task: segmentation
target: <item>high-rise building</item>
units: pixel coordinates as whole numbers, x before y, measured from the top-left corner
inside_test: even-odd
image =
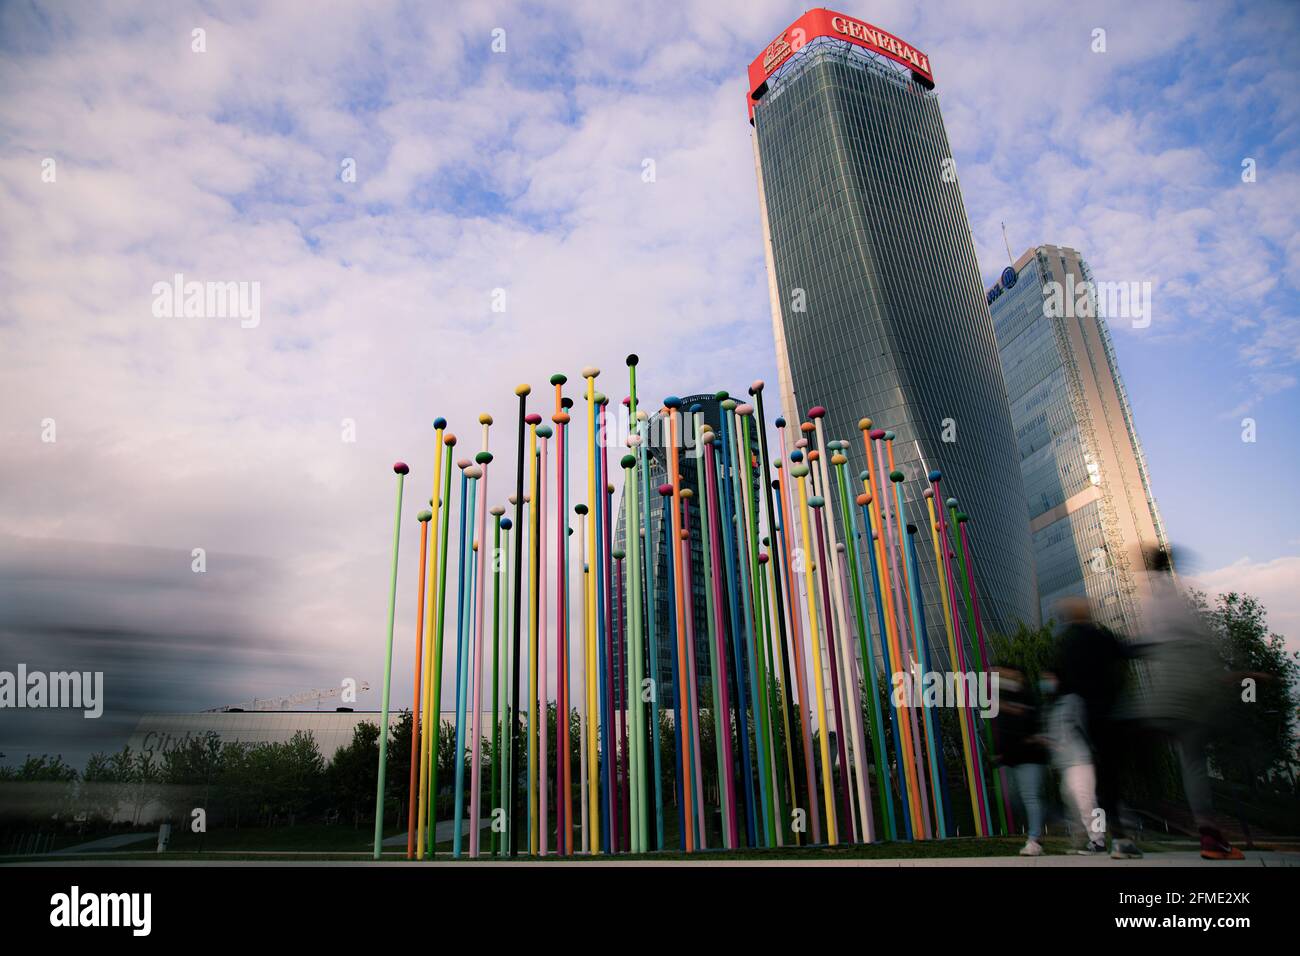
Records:
[[[1115,629],[1135,633],[1145,592],[1144,555],[1167,542],[1108,329],[1091,271],[1075,249],[1043,244],[1025,251],[988,292],[1019,451],[1044,619],[1050,618],[1055,601],[1067,595],[1087,595],[1100,621]]]
[[[853,470],[866,467],[858,420],[864,416],[895,433],[896,463],[907,477],[908,495],[917,495],[928,470],[942,469],[945,493],[955,495],[968,515],[980,601],[991,630],[1003,632],[1038,621],[1032,553],[1015,443],[993,330],[928,57],[897,37],[850,17],[817,8],[787,28],[749,67],[749,100],[782,403],[787,420],[800,423],[812,406],[826,406],[828,439],[848,439]],[[927,621],[942,621],[934,569],[924,562],[921,574]],[[906,504],[909,519],[926,529],[924,501],[911,496]]]

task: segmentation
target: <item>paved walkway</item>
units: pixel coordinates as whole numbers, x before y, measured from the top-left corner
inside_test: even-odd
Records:
[[[454,820],[440,821],[436,824],[435,842],[440,842],[452,839],[455,826]],[[405,848],[408,836],[406,832],[383,839],[383,846],[388,847],[392,846]],[[467,819],[462,821],[462,835],[467,835],[470,831],[470,821]],[[480,825],[480,832],[490,826],[490,820],[483,820]]]

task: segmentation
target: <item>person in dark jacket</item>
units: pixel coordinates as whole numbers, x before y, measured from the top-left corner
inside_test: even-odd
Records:
[[[1037,856],[1043,853],[1041,842],[1044,814],[1042,792],[1048,754],[1046,742],[1041,733],[1040,714],[1037,698],[1022,672],[1011,667],[1000,666],[993,668],[998,684],[999,709],[994,723],[995,763],[1009,768],[1027,815],[1027,841],[1019,855]]]
[[[1082,597],[1070,597],[1058,602],[1057,612],[1063,623],[1058,639],[1057,659],[1054,671],[1058,679],[1060,696],[1077,695],[1083,702],[1087,739],[1091,742],[1096,773],[1096,792],[1105,825],[1111,835],[1111,856],[1116,859],[1141,858],[1141,852],[1125,832],[1120,813],[1123,785],[1120,777],[1124,759],[1125,737],[1116,719],[1116,708],[1126,685],[1129,668],[1129,652],[1114,633],[1094,620],[1088,600]]]

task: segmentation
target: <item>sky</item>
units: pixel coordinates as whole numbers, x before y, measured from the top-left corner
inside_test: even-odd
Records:
[[[413,512],[430,494],[435,416],[477,446],[479,413],[494,414],[493,450],[513,459],[514,386],[530,382],[546,407],[549,375],[599,366],[609,395],[626,394],[625,354],[640,354],[639,389],[650,398],[776,381],[745,81],[746,64],[806,8],[761,0],[636,4],[572,1],[553,3],[0,3],[0,376],[0,565],[8,574],[0,665],[41,652],[32,621],[66,636],[68,616],[129,647],[131,667],[158,677],[149,693],[125,680],[134,708],[198,709],[359,678],[380,685],[397,459],[409,461],[393,704],[410,703],[417,535]],[[884,3],[839,8],[900,36],[929,55],[983,274],[990,285],[1012,254],[1043,242],[1078,247],[1100,280],[1153,282],[1153,320],[1143,328],[1112,324],[1116,350],[1167,528],[1203,587],[1257,593],[1292,647],[1300,647],[1300,527],[1292,491],[1300,444],[1300,205],[1299,6],[1291,3]],[[159,314],[156,284],[185,280],[258,284],[258,321]],[[489,498],[503,502],[506,481],[489,472]],[[194,548],[203,548],[207,571],[192,573]]]

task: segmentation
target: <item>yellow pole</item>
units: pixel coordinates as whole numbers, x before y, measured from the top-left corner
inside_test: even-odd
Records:
[[[805,478],[809,473],[808,466],[801,463],[790,468],[790,473],[797,481],[802,534],[805,547],[804,566],[806,588],[809,596],[809,616],[812,645],[816,702],[819,722],[819,745],[821,762],[824,811],[828,829],[829,844],[833,846],[838,844],[834,803],[832,794],[828,728],[822,672],[822,655],[816,601],[816,585],[813,575],[810,545],[811,539]]]
[[[597,731],[598,724],[597,679],[595,671],[597,657],[596,638],[596,584],[594,575],[588,573],[586,584],[587,706],[589,728],[587,737],[588,755],[588,825],[590,829],[590,853],[600,853],[599,790]],[[596,406],[594,380],[599,374],[599,368],[587,367],[581,372],[587,383],[588,427],[588,507],[594,509],[597,500],[596,479]],[[587,522],[589,560],[596,560],[596,523],[594,519]]]
[[[428,755],[431,749],[430,738],[436,739],[440,728],[439,715],[429,713],[435,669],[432,651],[435,611],[437,599],[436,579],[438,550],[437,541],[438,517],[441,505],[440,488],[445,420],[438,418],[435,423],[435,457],[432,492],[430,502],[432,518],[429,524],[434,534],[433,546],[428,549],[427,566],[428,583],[422,656],[426,663],[421,687],[421,709],[424,727],[419,750],[419,785],[417,812],[417,859],[423,859],[425,854],[427,822],[428,818],[426,797],[429,775]]]

